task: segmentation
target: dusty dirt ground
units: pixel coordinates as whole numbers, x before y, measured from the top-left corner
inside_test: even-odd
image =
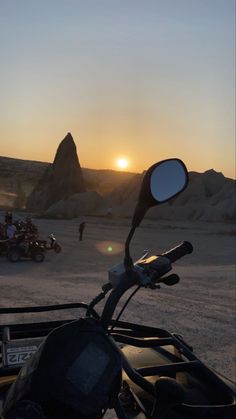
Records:
[[[172,287],[163,286],[160,291],[143,289],[133,299],[123,315],[122,319],[167,329],[172,332],[179,332],[194,348],[197,355],[211,366],[236,381],[236,324],[235,305],[236,301],[235,272],[235,228],[234,224],[204,223],[160,223],[146,219],[137,231],[130,251],[134,260],[141,256],[144,249],[149,249],[152,254],[159,254],[186,239],[193,244],[194,252],[173,265],[173,271],[181,277],[180,283]],[[88,301],[99,292],[103,283],[107,281],[107,269],[123,259],[123,244],[129,229],[130,220],[87,217],[87,223],[84,235],[84,241],[78,242],[78,220],[64,221],[34,219],[40,230],[40,237],[45,238],[49,233],[53,232],[62,246],[62,253],[47,252],[45,261],[40,264],[30,261],[22,261],[16,264],[8,262],[4,257],[0,258],[0,307],[48,304],[83,301]],[[22,321],[29,321],[29,317],[1,315],[0,323]],[[55,319],[55,312],[50,314],[30,315],[30,320],[49,317]],[[107,250],[110,244],[112,251]],[[101,303],[97,311],[103,307]],[[66,316],[60,312],[60,317]],[[69,315],[76,315],[75,311]]]

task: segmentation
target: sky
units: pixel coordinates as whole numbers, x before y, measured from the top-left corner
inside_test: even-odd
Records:
[[[6,0],[0,0],[0,155],[10,157],[52,162],[59,143],[69,131],[75,140],[81,166],[100,169],[117,169],[116,158],[127,158],[129,163],[127,170],[140,173],[155,162],[166,158],[177,157],[182,159],[190,170],[201,172],[213,169],[235,179],[235,0]]]

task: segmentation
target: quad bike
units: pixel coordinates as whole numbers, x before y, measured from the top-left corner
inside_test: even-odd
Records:
[[[0,223],[0,256],[6,256],[7,254],[12,241],[7,235],[7,225],[2,223]],[[5,218],[7,219],[9,218],[11,213],[7,212]]]
[[[24,232],[35,236],[36,238],[38,235],[38,229],[36,225],[34,224],[29,216],[27,216],[25,220],[16,220],[14,223],[14,224],[19,232]]]
[[[16,263],[22,259],[30,259],[36,262],[43,262],[45,258],[45,248],[37,240],[34,235],[29,234],[25,233],[21,233],[14,239],[10,240],[8,247],[7,253],[7,257],[9,261]]]
[[[0,256],[4,255],[5,257],[7,254],[9,249],[10,243],[10,239],[6,238],[1,238],[0,241]]]
[[[126,241],[124,262],[109,269],[109,282],[102,287],[102,292],[91,301],[88,305],[84,303],[22,308],[8,308],[0,309],[0,313],[38,312],[80,307],[85,308],[86,316],[70,321],[55,321],[1,326],[0,332],[2,357],[2,365],[0,369],[0,395],[2,402],[2,415],[4,419],[86,419],[101,419],[108,409],[113,409],[118,419],[236,419],[236,385],[204,364],[194,355],[193,350],[181,335],[161,329],[120,321],[120,317],[133,295],[142,287],[148,287],[153,291],[164,285],[173,286],[179,282],[179,277],[175,274],[170,273],[173,263],[193,250],[190,242],[184,242],[160,255],[144,256],[134,263],[130,254],[130,243],[136,228],[140,223],[149,207],[169,200],[186,188],[188,181],[187,169],[179,159],[169,159],[152,166],[145,174],[132,222],[132,226]],[[135,286],[116,319],[112,319],[116,306],[124,293]],[[95,305],[109,294],[100,316],[95,310]]]

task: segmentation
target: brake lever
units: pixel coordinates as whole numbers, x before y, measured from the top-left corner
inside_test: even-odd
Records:
[[[148,288],[153,289],[159,289],[162,287],[158,284],[156,284],[152,282],[148,285]]]
[[[166,277],[162,278],[157,282],[161,283],[159,282],[166,284],[164,285],[171,286],[177,284],[180,280],[179,276],[176,274],[171,274]]]

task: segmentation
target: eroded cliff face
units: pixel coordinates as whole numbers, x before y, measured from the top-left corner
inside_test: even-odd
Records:
[[[85,192],[86,190],[75,144],[72,136],[69,132],[61,142],[57,150],[53,163],[47,167],[39,181],[28,198],[26,206],[27,210],[35,212],[43,212],[53,204],[61,200],[64,200],[75,194]]]
[[[203,173],[190,172],[189,177],[189,184],[186,190],[178,196],[170,201],[152,208],[147,213],[146,218],[161,219],[159,220],[188,221],[196,220],[205,221],[236,221],[236,184],[235,180],[224,177],[224,175],[211,169]],[[121,216],[131,217],[134,209],[135,203],[137,201],[143,175],[136,175],[135,177],[116,189],[108,196],[109,206],[113,206],[113,214]]]

